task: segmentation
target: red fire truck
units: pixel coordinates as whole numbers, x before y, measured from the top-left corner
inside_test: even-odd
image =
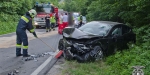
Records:
[[[34,9],[37,11],[37,15],[34,19],[34,24],[32,24],[36,26],[36,28],[43,27],[45,27],[45,18],[48,13],[50,16],[50,17],[54,14],[55,14],[56,20],[56,26],[57,26],[59,21],[58,18],[59,18],[58,15],[58,8],[53,5],[49,3],[37,3],[34,5]]]

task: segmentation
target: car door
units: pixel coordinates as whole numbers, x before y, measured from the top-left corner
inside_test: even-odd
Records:
[[[131,41],[135,42],[136,38],[135,40],[136,35],[133,33],[131,28],[125,25],[122,25],[122,35],[124,39],[124,43],[126,44],[130,42]]]
[[[108,39],[107,43],[108,41],[107,53],[108,55],[111,54],[115,53],[118,48],[119,47],[122,40],[121,41],[122,37],[122,33],[121,26],[119,25],[117,25],[113,27],[110,31],[108,35]]]
[[[122,35],[122,27],[123,26],[119,25],[117,27],[112,30],[111,36],[114,44],[113,45],[115,49],[113,50],[121,50],[123,45],[124,45],[123,40],[124,42],[124,39]]]

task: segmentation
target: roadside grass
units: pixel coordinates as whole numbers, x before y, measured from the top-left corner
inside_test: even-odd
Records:
[[[17,24],[18,23],[13,21],[9,21],[7,22],[0,22],[0,35],[9,33],[14,32],[15,32]]]
[[[150,73],[150,47],[144,47],[145,45],[143,44],[142,46],[138,46],[134,45],[134,46],[127,50],[119,51],[117,53],[106,58],[105,61],[98,61],[91,63],[79,63],[75,61],[66,61],[65,66],[64,64],[64,69],[62,71],[63,75],[131,75],[133,70],[132,66],[144,66],[145,68],[143,70],[145,75],[149,75]]]
[[[65,69],[62,71],[63,75],[101,75],[106,74],[101,70],[106,70],[106,69],[110,67],[106,65],[105,64],[105,63],[101,61],[97,61],[93,63],[92,62],[90,63],[79,63],[76,61],[67,61],[65,64]]]

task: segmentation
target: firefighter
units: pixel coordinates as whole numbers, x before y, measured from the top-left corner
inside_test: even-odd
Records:
[[[56,29],[54,29],[56,21],[56,20],[54,15],[52,15],[50,19],[51,23],[51,27],[54,31]]]
[[[50,17],[48,13],[46,17],[45,16],[46,28],[46,32],[51,31],[50,26]]]
[[[27,29],[30,33],[33,33],[34,37],[38,38],[35,31],[34,32],[34,28],[32,24],[32,20],[37,14],[37,12],[33,9],[29,10],[31,11],[25,12],[27,13],[23,16],[21,16],[21,19],[20,19],[16,29],[16,33],[17,37],[16,42],[17,40],[16,44],[17,42],[16,47],[16,56],[19,57],[17,56],[22,56],[21,51],[21,46],[23,42],[23,57],[29,57],[30,55],[28,53],[28,38],[26,32]]]

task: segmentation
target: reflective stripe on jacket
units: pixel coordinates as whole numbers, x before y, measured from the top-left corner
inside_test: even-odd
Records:
[[[29,17],[31,16],[25,15],[24,16],[23,15],[19,21],[17,28],[18,29],[26,30],[26,29],[31,32],[34,32],[34,28],[32,24],[32,18]]]

